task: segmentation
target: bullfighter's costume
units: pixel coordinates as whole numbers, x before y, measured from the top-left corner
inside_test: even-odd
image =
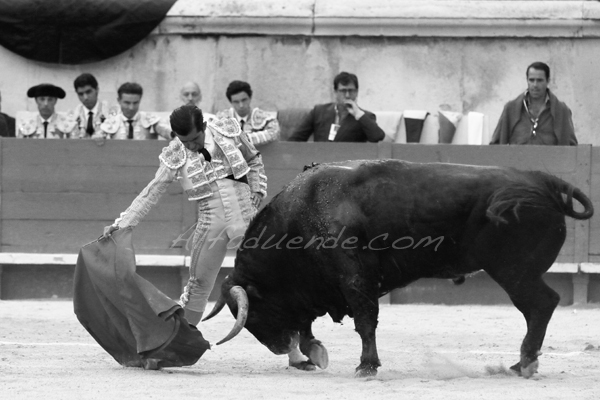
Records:
[[[163,138],[163,139],[171,140],[171,130],[169,125],[162,122],[159,116],[148,112],[139,111],[133,118],[129,119],[119,110],[110,114],[100,126],[101,134],[108,139],[118,139],[125,140],[130,139],[139,140]]]
[[[68,114],[55,112],[47,118],[43,118],[38,112],[22,112],[16,123],[17,127],[16,138],[56,139],[69,138],[75,128],[75,121]],[[28,98],[49,97],[53,97],[59,99],[63,99],[66,95],[63,89],[54,85],[43,83],[30,88],[27,93]]]
[[[220,111],[216,116],[218,119],[227,118],[235,118],[255,146],[266,144],[279,140],[280,134],[280,128],[276,112],[264,111],[258,108],[254,108],[249,115],[245,117],[241,117],[236,113],[234,108]]]
[[[344,117],[340,116],[335,103],[328,103],[315,106],[295,130],[288,141],[307,141],[312,134],[315,142],[320,141],[328,141],[331,125],[335,123],[340,126],[334,140],[336,142],[377,142],[384,139],[385,134],[381,128],[377,125],[375,115],[369,111],[363,110],[364,114],[358,121],[349,113]]]
[[[90,110],[82,104],[78,104],[70,113],[70,118],[76,121],[76,128],[70,138],[88,138],[101,136],[100,125],[106,120],[109,115],[115,115],[117,112],[116,108],[110,109],[107,101],[98,101],[94,107]]]
[[[228,244],[235,239],[234,243],[239,244],[250,221],[258,210],[252,205],[251,194],[255,193],[262,197],[266,196],[266,177],[260,154],[255,148],[234,119],[216,119],[207,122],[205,134],[205,146],[208,156],[188,150],[177,137],[159,155],[160,165],[155,177],[142,191],[131,204],[129,208],[116,219],[114,225],[120,228],[136,226],[167,189],[172,181],[179,180],[190,201],[196,201],[198,218],[192,238],[192,248],[190,272],[190,278],[180,299],[180,304],[191,311],[203,313],[209,296],[227,251]]]
[[[571,111],[565,103],[560,100],[548,89],[545,108],[536,118],[529,113],[529,97],[527,91],[505,105],[495,130],[490,144],[522,144],[545,145],[577,145]]]

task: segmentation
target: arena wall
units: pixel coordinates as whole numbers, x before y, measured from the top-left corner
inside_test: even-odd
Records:
[[[75,257],[81,247],[99,237],[103,229],[125,210],[141,189],[153,178],[164,141],[114,141],[98,142],[91,140],[32,140],[0,139],[0,255],[25,254],[25,261],[0,263],[0,299],[29,298],[68,298],[72,296],[72,276]],[[433,145],[380,143],[302,143],[280,142],[261,147],[269,183],[269,199],[312,162],[331,162],[352,159],[400,159],[417,162],[447,162],[480,165],[500,165],[545,171],[556,175],[577,186],[593,200],[596,210],[600,210],[600,183],[598,176],[600,150],[589,145],[573,147]],[[177,297],[187,276],[183,259],[188,252],[186,246],[189,230],[196,220],[196,211],[192,203],[185,199],[178,184],[174,182],[158,204],[134,231],[135,250],[137,255],[171,256],[182,261],[178,265],[172,264],[162,266],[149,263],[139,267],[139,272],[171,297]],[[596,217],[588,221],[567,220],[567,239],[556,262],[568,267],[546,275],[548,281],[561,295],[563,304],[585,301],[600,302],[597,273],[600,260],[600,220]],[[452,304],[479,303],[502,303],[508,300],[500,288],[484,274],[478,274],[463,285],[455,286],[445,281],[422,280],[388,297],[390,302],[423,302]],[[27,263],[28,253],[32,260],[39,254],[58,254],[46,264]],[[72,254],[70,261],[60,254]],[[219,280],[228,272],[223,268]]]
[[[235,79],[248,80],[254,89],[253,104],[271,110],[309,106],[332,99],[332,78],[341,70],[357,73],[360,81],[359,104],[366,109],[396,111],[420,109],[436,112],[441,109],[467,113],[474,110],[488,115],[493,130],[505,102],[515,97],[526,88],[525,69],[532,61],[545,61],[552,67],[551,89],[571,107],[579,143],[599,145],[600,141],[594,117],[599,102],[600,62],[600,3],[592,1],[397,0],[300,0],[292,2],[285,0],[209,0],[203,1],[179,0],[153,34],[123,54],[98,63],[74,66],[31,62],[0,47],[0,87],[3,111],[14,116],[18,110],[36,110],[33,100],[26,97],[27,88],[42,82],[51,82],[67,89],[68,97],[59,102],[57,108],[64,111],[75,106],[78,101],[72,86],[73,79],[81,72],[92,72],[99,79],[102,98],[115,103],[117,86],[127,81],[137,81],[146,88],[141,108],[150,111],[169,111],[179,105],[178,92],[184,81],[197,80],[203,91],[202,109],[213,112],[229,106],[224,93],[228,83]]]

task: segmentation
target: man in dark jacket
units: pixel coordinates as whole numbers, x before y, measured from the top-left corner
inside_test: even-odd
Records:
[[[335,102],[315,106],[296,129],[288,140],[293,141],[307,141],[311,135],[314,135],[314,141],[347,142],[377,142],[383,140],[385,136],[384,131],[376,124],[376,118],[374,114],[359,107],[356,101],[358,94],[358,80],[356,75],[342,71],[334,80]]]
[[[0,95],[0,137],[15,137],[15,119],[6,114],[1,112],[1,92]]]
[[[526,73],[528,88],[526,92],[506,104],[495,130],[490,144],[522,144],[545,145],[577,145],[577,140],[575,136],[571,110],[567,105],[559,100],[548,88],[548,84],[550,76],[550,69],[547,64],[540,62],[535,62],[527,68]]]

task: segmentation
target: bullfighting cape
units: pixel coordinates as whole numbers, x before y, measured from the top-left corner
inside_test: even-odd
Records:
[[[79,253],[74,278],[74,311],[79,321],[97,342],[119,363],[124,366],[151,369],[166,367],[174,367],[194,364],[210,346],[195,326],[187,324],[182,307],[136,273],[135,256],[132,243],[132,227],[114,231],[111,238],[96,241],[82,247]]]

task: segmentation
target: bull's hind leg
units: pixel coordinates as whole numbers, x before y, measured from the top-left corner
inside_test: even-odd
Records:
[[[514,304],[523,314],[527,324],[527,332],[520,349],[520,360],[510,368],[525,378],[531,377],[537,370],[539,363],[538,358],[545,336],[548,324],[555,309],[559,302],[560,297],[554,290],[547,286],[541,277],[530,279],[523,277],[514,281],[505,277],[492,276],[506,291]]]
[[[352,261],[358,261],[357,270],[355,274],[349,276],[343,287],[343,292],[350,307],[352,309],[356,332],[359,334],[362,340],[362,351],[359,365],[356,369],[355,377],[362,377],[373,376],[377,374],[377,369],[381,364],[378,355],[376,344],[376,330],[378,322],[379,303],[378,302],[378,277],[374,275],[377,270],[378,259],[373,255],[362,252],[357,259]]]

